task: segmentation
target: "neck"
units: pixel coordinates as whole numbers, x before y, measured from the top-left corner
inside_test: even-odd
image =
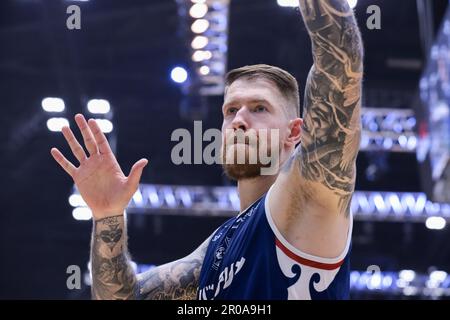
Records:
[[[272,175],[270,176],[260,176],[255,178],[249,179],[243,179],[238,181],[238,190],[240,201],[240,210],[241,212],[250,206],[254,202],[258,199],[265,193],[267,192],[276,179],[277,175]]]

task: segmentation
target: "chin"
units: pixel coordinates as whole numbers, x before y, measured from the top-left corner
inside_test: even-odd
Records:
[[[259,164],[223,164],[223,169],[226,175],[232,180],[238,181],[241,180],[247,179],[251,179],[259,177],[261,173],[261,169],[263,166]]]
[[[270,164],[266,165],[261,163],[258,153],[258,148],[255,146],[241,143],[237,143],[227,147],[226,149],[222,149],[222,164],[224,172],[230,179],[235,180],[252,179],[261,176],[262,168],[270,167]],[[241,155],[242,159],[237,158],[237,155]],[[238,163],[238,161],[243,163]]]

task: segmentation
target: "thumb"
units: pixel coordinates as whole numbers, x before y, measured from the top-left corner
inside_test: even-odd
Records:
[[[144,158],[136,162],[132,167],[129,174],[127,183],[129,186],[136,187],[139,183],[144,167],[148,164],[148,160]]]

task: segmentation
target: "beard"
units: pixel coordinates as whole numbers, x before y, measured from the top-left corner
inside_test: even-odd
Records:
[[[227,176],[232,180],[251,179],[260,176],[261,170],[264,166],[258,159],[257,163],[250,163],[249,158],[250,151],[248,149],[249,145],[234,145],[227,148],[223,147],[222,166],[224,171]],[[245,153],[245,163],[240,163],[237,161],[239,152],[242,147],[246,147]]]
[[[244,141],[247,143],[236,143],[235,137],[227,138],[227,142],[222,145],[222,166],[225,174],[232,180],[252,179],[261,176],[262,169],[271,167],[273,158],[272,157],[272,153],[271,144],[262,145],[259,140],[259,136],[254,143],[248,142],[249,138]],[[260,151],[262,147],[263,149],[262,153],[271,159],[268,163],[262,163],[260,156]],[[282,150],[278,150],[278,156]]]

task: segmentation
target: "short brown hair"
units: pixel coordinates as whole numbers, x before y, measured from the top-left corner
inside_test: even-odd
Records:
[[[232,70],[226,75],[225,84],[225,91],[234,82],[239,79],[265,79],[270,81],[275,84],[284,97],[286,97],[296,117],[300,117],[300,100],[298,83],[294,77],[288,72],[280,68],[273,66],[262,64],[255,65],[250,65]]]

